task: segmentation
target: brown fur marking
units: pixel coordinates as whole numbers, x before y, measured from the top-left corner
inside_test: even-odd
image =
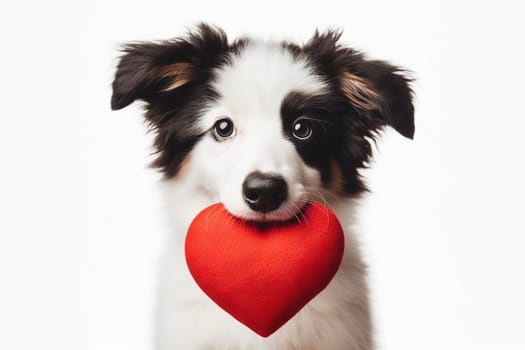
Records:
[[[339,164],[335,160],[331,160],[331,177],[330,181],[327,185],[327,187],[332,193],[337,194],[343,193],[344,189],[344,178],[341,171]]]
[[[376,110],[381,110],[380,96],[364,79],[350,72],[345,71],[342,72],[341,89],[348,99],[358,108],[365,111]]]
[[[172,79],[170,84],[162,90],[165,92],[171,91],[176,89],[188,83],[192,80],[193,76],[192,67],[191,63],[185,62],[179,62],[160,67],[152,72],[152,79],[158,80],[166,78]]]
[[[176,175],[177,178],[182,178],[188,170],[191,160],[191,158],[189,154],[183,159],[183,160],[180,165],[178,171]]]

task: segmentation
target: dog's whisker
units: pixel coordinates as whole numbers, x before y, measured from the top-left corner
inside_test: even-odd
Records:
[[[303,193],[313,198],[314,199],[319,199],[323,204],[328,205],[328,203],[326,199],[322,194],[321,192],[317,191],[313,192],[308,190],[304,190]]]
[[[287,205],[286,210],[289,215],[293,215],[296,219],[298,223],[301,223],[301,219],[299,215],[301,214],[301,211],[299,207],[292,203],[290,203],[290,206],[288,206]],[[291,208],[290,207],[291,206],[295,207],[296,210],[293,209],[295,208]]]

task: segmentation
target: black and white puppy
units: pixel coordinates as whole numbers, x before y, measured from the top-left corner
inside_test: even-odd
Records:
[[[361,52],[339,45],[339,32],[317,33],[304,45],[242,39],[229,42],[223,30],[202,24],[185,37],[162,42],[134,43],[124,46],[113,84],[112,109],[118,110],[137,100],[145,101],[145,117],[155,132],[155,146],[158,153],[153,165],[161,170],[165,176],[163,193],[166,197],[171,234],[162,260],[156,321],[156,343],[159,350],[230,349],[371,350],[373,346],[365,270],[351,225],[356,201],[366,188],[359,173],[371,158],[371,143],[384,126],[389,125],[405,137],[412,138],[414,133],[412,94],[408,79],[402,70],[383,61],[368,60]],[[240,324],[212,302],[196,285],[186,267],[183,246],[188,225],[198,212],[213,203],[222,202],[232,215],[249,220],[274,221],[300,217],[300,210],[309,201],[320,201],[331,207],[345,228],[346,245],[342,265],[330,285],[270,338],[262,338]]]

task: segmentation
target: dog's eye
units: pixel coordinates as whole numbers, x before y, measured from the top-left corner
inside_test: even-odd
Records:
[[[234,125],[231,119],[227,118],[222,118],[217,121],[214,125],[213,132],[213,134],[216,140],[221,141],[231,137],[234,136],[235,130]]]
[[[296,139],[301,140],[303,141],[308,139],[312,136],[313,132],[311,124],[311,122],[303,118],[298,118],[294,123],[292,127],[292,134]]]

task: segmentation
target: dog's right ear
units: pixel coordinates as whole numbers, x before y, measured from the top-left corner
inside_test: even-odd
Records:
[[[111,100],[111,106],[112,110],[117,110],[127,106],[137,99],[147,99],[148,95],[156,91],[155,86],[162,82],[162,78],[160,74],[161,60],[167,53],[168,43],[136,43],[125,45],[122,50],[124,53],[119,62],[112,85],[113,93]],[[179,87],[188,82],[191,72],[190,63],[178,63],[178,67],[173,67],[179,72],[173,76],[174,82],[179,82]]]
[[[202,81],[213,65],[220,63],[222,57],[229,48],[226,35],[222,30],[205,24],[199,24],[196,31],[190,32],[186,38],[177,39],[154,43],[134,43],[123,46],[123,53],[118,64],[114,80],[112,85],[113,93],[111,100],[111,110],[118,110],[127,106],[136,100],[148,101],[158,94],[172,92],[183,86]]]

